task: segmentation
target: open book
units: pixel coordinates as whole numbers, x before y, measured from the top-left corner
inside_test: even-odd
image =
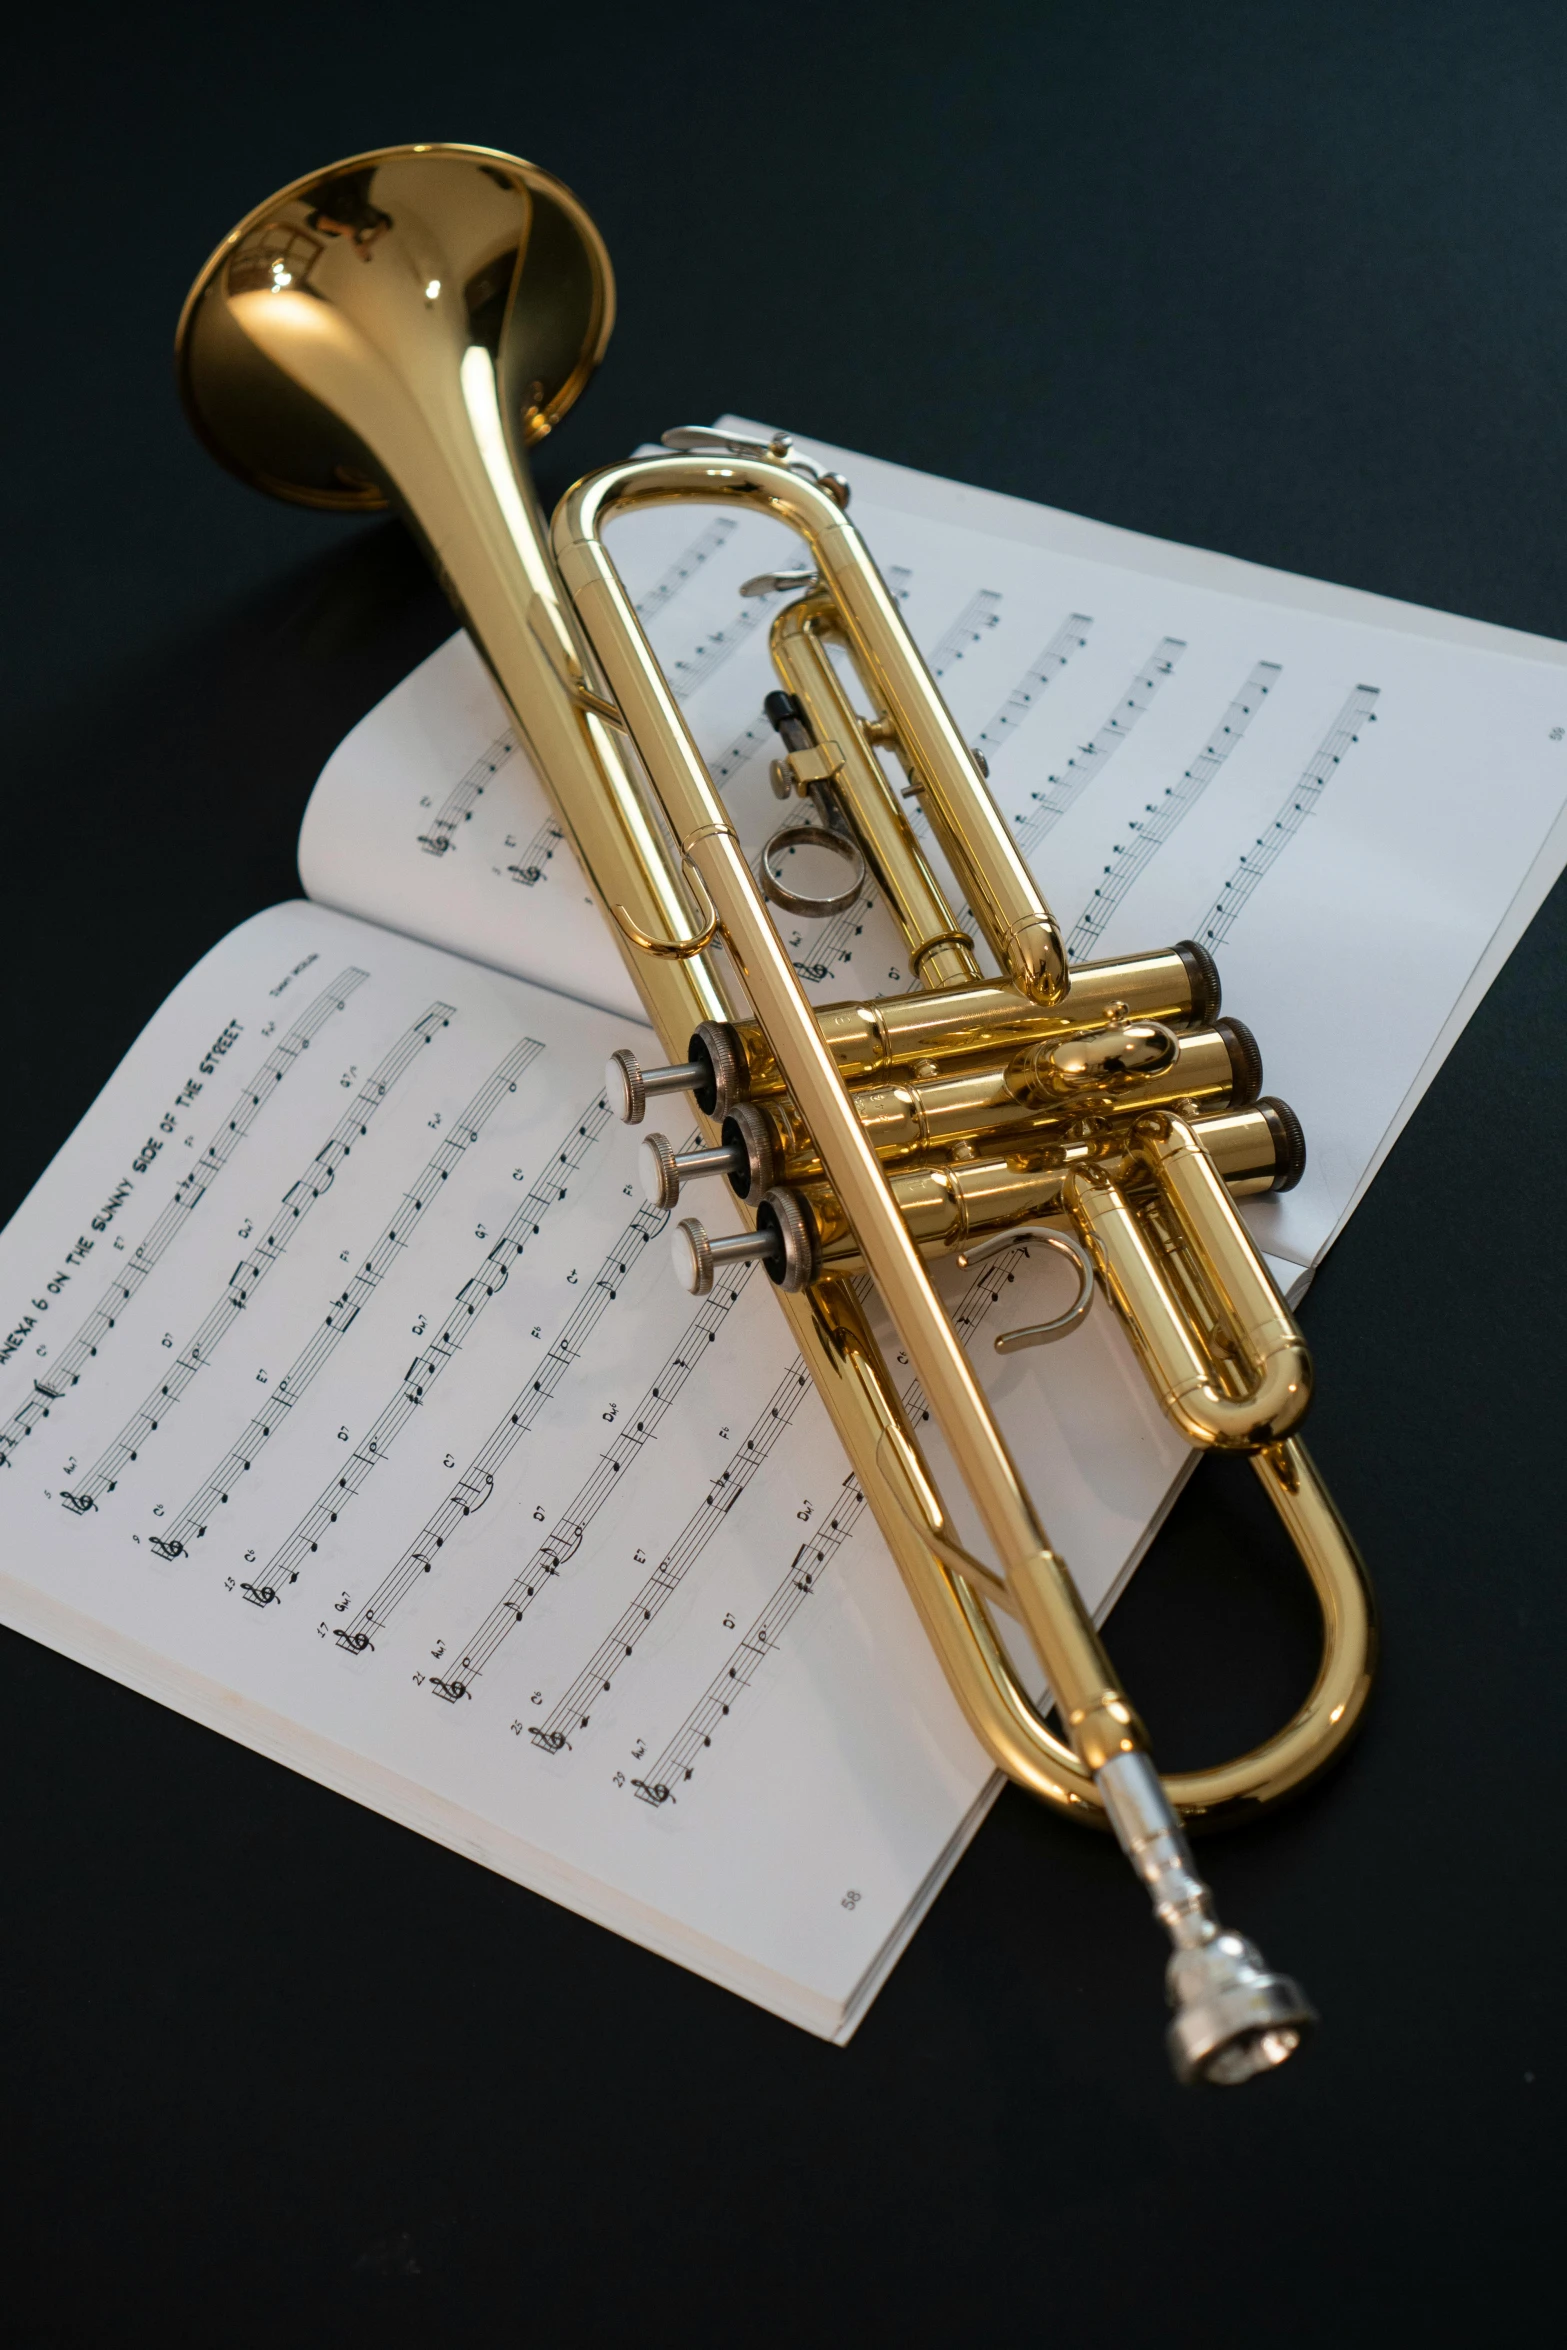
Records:
[[[300,841],[306,901],[258,915],[204,958],[161,1010],[0,1240],[0,1614],[11,1624],[827,2036],[849,2035],[995,1793],[757,1269],[740,1267],[700,1301],[683,1294],[599,1077],[613,1047],[648,1044],[623,968],[476,656],[455,637],[358,726],[322,774]],[[1567,854],[1567,679],[1562,648],[1224,562],[814,445],[854,481],[857,516],[1081,959],[1195,937],[1209,946],[1313,1152],[1300,1188],[1245,1209],[1282,1285],[1298,1294]],[[939,1276],[1058,1546],[1102,1616],[1191,1465],[1102,1305],[1066,1347],[998,1357],[995,1330],[1058,1310],[1060,1273],[1021,1246],[977,1273]],[[766,521],[669,510],[618,525],[615,549],[747,842],[770,830],[767,598],[738,587],[793,554]],[[875,901],[785,935],[816,1000],[906,988],[897,935]]]

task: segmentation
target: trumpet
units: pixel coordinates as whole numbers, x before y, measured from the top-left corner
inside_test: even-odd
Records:
[[[673,1236],[678,1277],[700,1293],[727,1261],[760,1260],[967,1720],[997,1766],[1066,1816],[1113,1830],[1168,1937],[1169,2049],[1179,2079],[1231,2085],[1283,2064],[1316,2021],[1301,1988],[1220,1923],[1185,1830],[1255,1816],[1319,1773],[1354,1731],[1375,1669],[1375,1617],[1362,1563],[1297,1433],[1312,1390],[1309,1354],[1237,1211],[1236,1200],[1298,1180],[1305,1144],[1288,1106],[1260,1095],[1260,1057],[1246,1029],[1222,1018],[1212,959],[1192,944],[1070,968],[1058,926],[849,514],[849,484],[807,462],[789,443],[682,427],[657,452],[590,473],[544,520],[526,454],[569,410],[603,353],[614,318],[614,276],[598,230],[570,190],[530,162],[476,146],[430,144],[371,151],[295,181],[244,217],[213,253],[187,297],[177,336],[178,381],[193,426],[224,465],[274,495],[333,512],[396,508],[417,535],[489,668],[618,943],[667,1059],[617,1053],[606,1076],[613,1105],[634,1124],[660,1096],[690,1097],[703,1141],[687,1151],[654,1133],[641,1146],[648,1196],[672,1210],[695,1183],[726,1184],[738,1234],[685,1217]],[[1319,1673],[1296,1715],[1260,1747],[1226,1764],[1161,1779],[1144,1730],[1028,1492],[930,1274],[935,1257],[970,1263],[1024,1240],[1061,1255],[1078,1280],[1070,1309],[996,1338],[1002,1350],[1066,1340],[1102,1291],[1174,1424],[1194,1447],[1247,1453],[1312,1580],[1324,1625]],[[688,501],[768,515],[804,541],[803,567],[748,584],[796,592],[772,622],[774,786],[789,812],[752,867],[604,543],[613,516]],[[819,914],[850,903],[873,881],[903,935],[917,985],[909,995],[812,1008],[771,911]],[[867,1283],[881,1301],[993,1555],[965,1546],[870,1325]],[[998,1627],[1007,1616],[1027,1634],[1049,1696],[1034,1703]],[[813,895],[793,877],[826,857],[836,886]],[[920,841],[915,804],[962,903]]]

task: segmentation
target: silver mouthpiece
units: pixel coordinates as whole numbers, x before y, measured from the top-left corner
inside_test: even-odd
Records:
[[[1295,2052],[1318,2018],[1296,1982],[1268,1970],[1255,1946],[1243,1935],[1220,1930],[1198,1947],[1176,1950],[1167,1964],[1166,1981],[1173,2017],[1166,2037],[1176,2077],[1186,2084],[1234,2085],[1281,2065]]]
[[[1182,2084],[1235,2085],[1282,2065],[1296,2051],[1318,2018],[1295,1981],[1270,1971],[1249,1939],[1220,1927],[1208,1887],[1195,1871],[1187,1841],[1149,1758],[1139,1751],[1116,1756],[1095,1774],[1116,1837],[1147,1888],[1156,1915],[1174,1946],[1166,1971],[1167,1994],[1174,2013],[1166,2037],[1173,2067]]]

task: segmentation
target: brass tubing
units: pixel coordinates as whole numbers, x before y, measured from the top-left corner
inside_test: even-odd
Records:
[[[884,1165],[897,1165],[942,1149],[968,1145],[967,1156],[991,1156],[1010,1148],[1028,1149],[1031,1139],[1063,1132],[1084,1115],[1071,1099],[1030,1092],[1031,1074],[1025,1055],[1004,1063],[987,1062],[924,1081],[851,1088],[851,1100]],[[1180,1033],[1173,1064],[1158,1075],[1130,1079],[1113,1096],[1115,1122],[1120,1126],[1142,1112],[1180,1101],[1211,1109],[1243,1105],[1256,1091],[1252,1069],[1238,1066],[1230,1039],[1223,1031],[1205,1030]],[[818,1181],[823,1169],[804,1122],[787,1095],[749,1104],[751,1119],[761,1121],[770,1140],[771,1169],[764,1182],[734,1184],[742,1198],[778,1182],[794,1186]]]
[[[1016,1135],[1020,1143],[1028,1129],[1059,1129],[1082,1117],[1086,1104],[1040,1092],[1026,1054],[1002,1065],[988,1064],[923,1081],[852,1089],[856,1110],[880,1149],[926,1150],[989,1136]],[[1221,1031],[1205,1030],[1178,1035],[1173,1063],[1156,1075],[1129,1079],[1093,1108],[1120,1120],[1186,1099],[1217,1108],[1248,1098],[1248,1076],[1238,1071],[1229,1040]]]
[[[605,470],[568,494],[554,542],[557,561],[579,612],[592,567],[581,567],[579,527],[585,520],[590,531],[613,511],[694,499],[717,504],[745,503],[804,536],[840,615],[851,657],[871,700],[889,718],[940,842],[1004,974],[1026,996],[1044,1005],[1057,1001],[1067,985],[1066,953],[1055,919],[1009,835],[980,774],[860,536],[829,492],[780,464],[737,455],[718,460],[678,456],[646,458]],[[635,714],[627,708],[629,727],[640,748],[646,748]]]
[[[1311,1398],[1311,1365],[1300,1331],[1261,1266],[1212,1161],[1183,1119],[1159,1114],[1133,1133],[1129,1156],[1134,1177],[1138,1161],[1149,1168],[1186,1241],[1188,1270],[1195,1268],[1240,1359],[1239,1393],[1226,1392],[1205,1335],[1193,1329],[1156,1261],[1141,1219],[1116,1180],[1104,1167],[1084,1165],[1068,1175],[1063,1195],[1168,1416],[1194,1446],[1248,1451],[1286,1436],[1299,1424]]]
[[[952,913],[872,745],[864,737],[861,718],[826,650],[826,640],[844,636],[830,596],[809,595],[786,606],[771,623],[770,642],[775,668],[802,707],[817,745],[833,745],[842,762],[832,787],[867,862],[904,937],[918,983],[925,989],[978,982],[982,976],[969,939],[953,923]]]
[[[893,998],[862,998],[817,1010],[822,1036],[844,1076],[849,1080],[908,1074],[922,1063],[1013,1052],[1032,1042],[1063,1038],[1122,1016],[1211,1025],[1220,1003],[1217,973],[1204,951],[1188,944],[1169,950],[1072,967],[1066,992],[1053,1007],[1041,1007],[1004,982],[990,980]],[[741,1021],[735,1024],[747,1068],[746,1097],[758,1100],[786,1090],[782,1070],[757,1021]]]
[[[603,471],[569,493],[556,516],[553,537],[559,567],[687,863],[699,873],[758,1020],[771,1041],[879,1292],[1009,1579],[1044,1575],[1058,1590],[1058,1605],[1030,1627],[1090,1769],[1135,1746],[1131,1717],[1071,1579],[1060,1572],[1006,1445],[905,1225],[671,690],[652,656],[631,602],[602,544],[602,527],[619,504],[638,504],[651,476],[676,493],[705,496],[710,476],[731,471],[678,461],[649,460]],[[787,519],[804,509],[812,518],[811,542],[825,571],[842,520],[832,498],[773,467],[743,466],[749,498]]]
[[[1246,1395],[1237,1399],[1215,1397],[1209,1382],[1185,1403],[1188,1413],[1200,1419],[1207,1443],[1246,1450],[1285,1437],[1299,1422],[1311,1395],[1311,1368],[1302,1337],[1260,1262],[1209,1157],[1182,1116],[1160,1112],[1138,1128],[1138,1151],[1173,1209],[1193,1256],[1211,1286],[1250,1375]]]
[[[1322,1626],[1321,1659],[1310,1691],[1285,1726],[1260,1745],[1225,1763],[1161,1776],[1166,1797],[1186,1826],[1213,1830],[1239,1825],[1308,1785],[1328,1767],[1359,1726],[1376,1670],[1378,1641],[1374,1601],[1362,1560],[1304,1447],[1295,1439],[1251,1456],[1253,1466],[1299,1554],[1313,1587]],[[1102,1823],[1102,1801],[1094,1781],[1026,1695],[975,1589],[931,1562],[916,1593],[917,1605],[967,1716],[999,1766],[1055,1808]]]
[[[1162,1777],[1165,1793],[1183,1823],[1207,1830],[1239,1825],[1301,1789],[1326,1769],[1358,1728],[1378,1662],[1375,1606],[1362,1561],[1303,1445],[1292,1440],[1252,1456],[1252,1465],[1305,1565],[1322,1619],[1322,1648],[1311,1690],[1287,1723],[1261,1745],[1226,1763]],[[945,1565],[905,1512],[919,1503],[911,1490],[885,1530],[907,1589],[965,1717],[996,1767],[1054,1808],[1091,1824],[1104,1825],[1103,1802],[1094,1780],[1025,1690],[988,1615],[989,1593]],[[849,1283],[827,1279],[811,1295],[806,1357],[822,1364],[835,1425],[854,1434],[850,1459],[884,1462],[891,1447],[912,1441]],[[798,1331],[807,1331],[803,1297],[780,1296]]]
[[[956,1165],[937,1164],[890,1170],[888,1185],[911,1237],[923,1255],[947,1255],[1011,1225],[1056,1218],[1071,1223],[1069,1188],[1084,1169],[1109,1181],[1131,1179],[1138,1163],[1127,1136],[1112,1134],[1043,1146],[1033,1157],[1024,1152]],[[1273,1189],[1277,1180],[1277,1140],[1267,1105],[1192,1122],[1225,1178],[1241,1197]],[[866,1269],[851,1223],[829,1183],[817,1182],[800,1188],[818,1242],[823,1270],[837,1277],[851,1278]]]

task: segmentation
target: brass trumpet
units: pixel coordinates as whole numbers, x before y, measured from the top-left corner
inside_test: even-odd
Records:
[[[650,1195],[671,1207],[692,1180],[726,1178],[747,1229],[731,1238],[681,1223],[676,1266],[695,1291],[735,1257],[760,1258],[967,1718],[998,1766],[1068,1815],[1113,1827],[1169,1936],[1170,2054],[1181,2079],[1233,2083],[1283,2063],[1315,2020],[1302,1991],[1218,1922],[1181,1825],[1250,1816],[1317,1774],[1353,1731],[1375,1662],[1371,1598],[1357,1554],[1296,1433],[1311,1392],[1307,1348],[1238,1217],[1234,1198],[1297,1180],[1304,1146],[1286,1106],[1258,1098],[1259,1058],[1245,1030],[1220,1020],[1213,963],[1192,945],[1069,969],[1058,928],[853,523],[847,485],[792,449],[691,428],[665,435],[665,452],[602,469],[571,488],[547,527],[533,494],[525,453],[569,409],[603,352],[614,316],[611,266],[593,222],[565,186],[530,163],[479,147],[419,144],[359,155],[288,185],[233,228],[197,278],[178,326],[178,376],[192,424],[226,466],[280,497],[331,510],[397,509],[415,531],[490,668],[619,943],[669,1061],[657,1069],[617,1054],[608,1083],[628,1120],[666,1092],[693,1097],[705,1145],[682,1154],[656,1135],[643,1147]],[[927,1270],[929,1256],[975,1257],[1033,1236],[1075,1265],[1079,1298],[1064,1315],[996,1340],[1004,1348],[1063,1339],[1103,1288],[1171,1419],[1193,1445],[1248,1452],[1314,1583],[1325,1635],[1317,1682],[1293,1719],[1260,1748],[1227,1764],[1163,1780],[1064,1562],[1053,1550]],[[603,543],[611,516],[676,500],[748,508],[788,524],[806,543],[805,569],[751,584],[801,591],[773,622],[775,787],[797,806],[753,871]],[[910,996],[812,1009],[767,903],[822,912],[872,876],[903,933],[919,986]],[[873,1282],[975,1506],[995,1560],[962,1546],[859,1302],[858,1276]],[[989,977],[905,810],[915,797],[1000,975]],[[994,1625],[999,1610],[1025,1626],[1051,1694],[1046,1712],[1029,1699]],[[811,844],[854,873],[830,898],[802,896],[789,852]],[[851,697],[833,650],[846,654],[869,711]]]

